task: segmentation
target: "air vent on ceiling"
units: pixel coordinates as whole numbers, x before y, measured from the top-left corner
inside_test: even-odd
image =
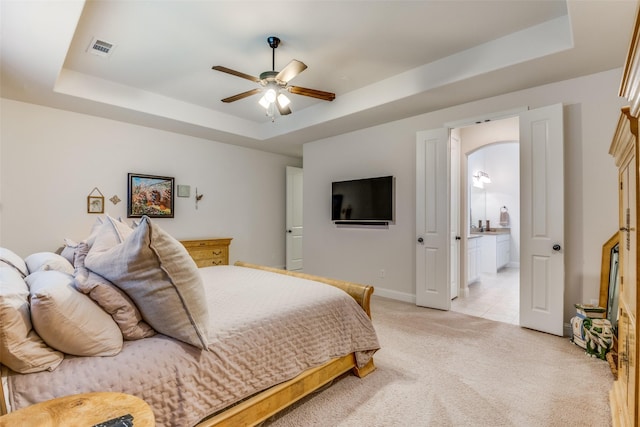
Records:
[[[110,43],[100,39],[94,38],[88,48],[87,51],[91,53],[96,55],[105,57],[110,56],[115,46],[113,43]]]

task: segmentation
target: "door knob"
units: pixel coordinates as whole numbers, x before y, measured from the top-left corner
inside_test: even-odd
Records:
[[[561,245],[559,244],[554,244],[552,248],[553,250],[557,252],[561,250]]]
[[[290,230],[287,230],[288,233],[292,233],[292,230],[288,229]]]
[[[424,241],[425,240],[421,237],[420,237],[416,240],[420,243],[423,243]]]
[[[460,236],[456,236],[455,239],[456,240],[461,240],[461,237]]]

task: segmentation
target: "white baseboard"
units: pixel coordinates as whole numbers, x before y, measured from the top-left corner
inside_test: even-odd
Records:
[[[378,286],[374,286],[374,296],[379,296],[395,300],[411,303],[415,304],[416,300],[415,294],[410,294],[382,288]]]

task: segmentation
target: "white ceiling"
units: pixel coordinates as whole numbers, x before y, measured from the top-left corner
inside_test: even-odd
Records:
[[[302,156],[302,143],[483,98],[623,66],[637,8],[637,0],[532,0],[316,1],[67,0],[1,0],[1,88],[3,97],[89,114],[288,155]],[[256,95],[228,104],[219,100],[258,87],[254,82],[210,69],[217,64],[254,76],[271,69],[272,51],[266,40],[271,34],[283,40],[275,53],[276,71],[295,58],[309,66],[290,84],[336,93],[336,100],[329,102],[291,94],[293,114],[277,118],[273,123],[266,117]],[[116,45],[109,57],[100,57],[87,51],[94,37]]]

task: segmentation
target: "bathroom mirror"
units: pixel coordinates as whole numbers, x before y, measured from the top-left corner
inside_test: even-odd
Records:
[[[599,300],[599,306],[606,308],[606,317],[611,322],[614,332],[617,331],[618,309],[619,281],[619,273],[618,269],[619,263],[619,239],[617,231],[603,246],[602,253],[601,282]]]
[[[470,184],[470,198],[469,203],[470,209],[471,227],[478,227],[478,221],[481,220],[484,222],[487,218],[486,213],[486,196],[485,189],[476,187]]]

